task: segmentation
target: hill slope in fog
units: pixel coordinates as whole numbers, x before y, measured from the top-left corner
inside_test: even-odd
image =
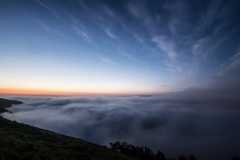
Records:
[[[33,159],[55,160],[53,159],[62,160],[66,159],[71,160],[79,159],[84,160],[107,160],[130,160],[132,159],[119,153],[113,151],[106,147],[98,145],[82,140],[58,134],[45,130],[37,128],[27,125],[4,119],[5,118],[0,117],[0,160],[21,159]]]

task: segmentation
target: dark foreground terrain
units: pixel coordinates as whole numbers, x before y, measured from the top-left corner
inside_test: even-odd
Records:
[[[7,120],[1,117],[0,118],[0,160],[62,160],[109,160],[133,160],[126,156],[119,153],[113,151],[105,147],[94,144],[78,139],[58,134],[45,130],[36,128],[28,125],[22,124],[12,121]]]

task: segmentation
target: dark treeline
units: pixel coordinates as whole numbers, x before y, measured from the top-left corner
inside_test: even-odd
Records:
[[[193,155],[188,156],[188,157],[181,155],[178,159],[172,158],[167,159],[162,151],[157,151],[157,153],[155,153],[149,148],[145,146],[135,146],[126,142],[118,142],[118,141],[114,143],[110,143],[111,147],[111,149],[117,152],[119,152],[132,157],[142,160],[197,160],[197,158]],[[240,158],[233,156],[231,160],[240,160]]]

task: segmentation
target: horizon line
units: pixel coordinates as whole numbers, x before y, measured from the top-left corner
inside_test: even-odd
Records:
[[[152,94],[150,95],[162,93],[160,92],[137,92],[131,91],[133,92],[127,91],[125,92],[121,91],[117,91],[113,92],[109,91],[101,92],[98,91],[94,92],[88,91],[90,92],[84,91],[71,91],[53,90],[48,90],[30,89],[22,89],[4,88],[0,88],[0,95],[40,95],[38,96],[43,95],[41,96],[47,95],[51,95],[68,96],[93,95],[144,95],[148,94],[146,95]]]

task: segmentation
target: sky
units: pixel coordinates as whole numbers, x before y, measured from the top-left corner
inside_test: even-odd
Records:
[[[109,0],[66,0],[62,1],[52,0],[0,0],[0,93],[5,94],[90,94],[94,93],[113,94],[148,94],[181,91],[193,88],[202,88],[218,90],[226,90],[235,93],[239,87],[238,83],[240,70],[240,19],[239,15],[240,0],[193,0],[189,1],[183,0],[120,0],[113,1]]]

